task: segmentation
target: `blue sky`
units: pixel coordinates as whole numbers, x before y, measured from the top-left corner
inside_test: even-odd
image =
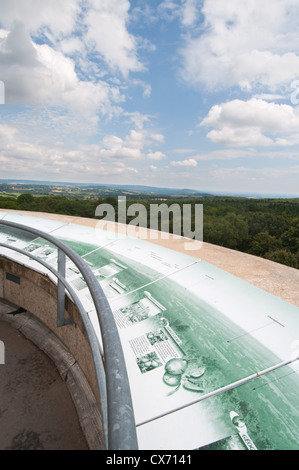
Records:
[[[0,79],[5,85],[5,104],[0,105],[0,178],[120,184],[137,184],[209,191],[290,194],[299,195],[299,2],[295,0],[143,0],[0,0]]]

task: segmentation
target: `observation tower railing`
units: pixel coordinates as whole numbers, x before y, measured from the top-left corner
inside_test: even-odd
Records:
[[[57,298],[57,326],[62,327],[72,322],[72,319],[64,318],[65,295],[67,291],[77,308],[82,319],[88,338],[93,358],[99,394],[105,441],[106,450],[134,450],[138,449],[135,420],[134,415],[130,388],[124,356],[116,324],[109,304],[99,282],[86,262],[71,248],[53,236],[37,229],[5,220],[0,220],[0,228],[4,226],[32,234],[49,242],[58,249],[57,270],[43,260],[29,252],[6,243],[0,243],[0,246],[24,255],[41,264],[57,278],[58,293]],[[103,349],[103,358],[102,356],[95,330],[77,293],[66,279],[66,258],[74,263],[88,286],[100,326]]]

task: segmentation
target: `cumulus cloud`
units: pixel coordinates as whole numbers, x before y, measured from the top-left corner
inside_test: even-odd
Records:
[[[251,90],[260,85],[268,90],[275,91],[281,86],[287,84],[298,76],[299,60],[298,52],[299,42],[296,19],[299,13],[299,3],[293,0],[253,0],[249,2],[245,0],[205,0],[201,11],[204,16],[204,24],[199,28],[194,28],[185,35],[185,44],[181,51],[183,62],[182,75],[187,82],[196,85],[204,84],[211,89],[237,85],[244,90]]]
[[[67,107],[73,110],[80,111],[87,118],[96,119],[97,110],[107,115],[113,113],[113,106],[117,107],[122,98],[117,87],[113,87],[102,81],[96,83],[80,80],[76,72],[73,60],[65,56],[60,52],[55,50],[47,44],[35,44],[23,23],[16,23],[11,32],[2,35],[0,42],[0,75],[5,85],[6,99],[7,103],[15,103],[19,104],[28,103],[34,104]]]
[[[171,164],[172,166],[179,167],[196,167],[197,165],[197,161],[194,159],[192,158],[181,161],[172,161]]]
[[[127,80],[129,73],[145,70],[138,58],[138,41],[127,29],[130,4],[129,0],[104,0],[100,2],[93,0],[66,0],[62,2],[57,0],[28,0],[24,2],[0,0],[1,17],[0,22],[0,67],[0,76],[5,85],[6,103],[29,103],[48,106],[61,106],[80,112],[88,119],[96,119],[99,114],[110,117],[121,112],[120,103],[124,101],[123,87],[120,81],[109,79],[108,71],[119,73]],[[150,95],[150,85],[140,81],[146,97]],[[97,57],[97,61],[91,60],[92,56]]]
[[[59,48],[68,55],[75,52],[88,53],[98,53],[109,67],[120,72],[127,77],[129,73],[144,70],[143,64],[139,61],[138,54],[139,43],[137,38],[128,32],[128,28],[130,4],[129,0],[86,0],[82,3],[82,0],[50,0],[28,0],[21,2],[17,0],[0,0],[1,17],[0,22],[1,26],[8,31],[12,30],[15,23],[22,22],[33,36],[41,38],[54,47]],[[144,93],[148,95],[150,91],[147,87]]]
[[[163,152],[157,151],[155,152],[149,152],[147,155],[148,159],[156,161],[158,161],[166,158],[166,156]]]
[[[137,40],[133,35],[128,32],[127,25],[129,17],[130,2],[127,0],[103,0],[100,2],[96,0],[89,0],[90,8],[85,18],[85,22],[88,30],[86,39],[94,45],[96,51],[100,53],[110,67],[115,70],[119,70],[123,75],[127,77],[129,73],[144,70],[144,68],[138,58],[137,51]]]
[[[99,152],[99,156],[104,158],[115,159],[119,158],[127,160],[128,159],[138,160],[143,158],[143,153],[142,151],[145,144],[145,137],[143,132],[139,132],[135,130],[131,130],[128,136],[124,139],[114,135],[105,136],[102,143],[103,145]]]
[[[247,101],[236,100],[213,106],[206,117],[201,121],[200,126],[212,127],[215,128],[207,134],[208,138],[215,143],[220,143],[231,146],[284,145],[288,145],[299,142],[299,108],[290,106],[285,104],[278,104],[260,99],[253,98]]]
[[[63,2],[59,0],[28,0],[20,2],[19,0],[0,0],[0,4],[1,18],[0,22],[5,29],[10,30],[16,22],[21,22],[25,24],[29,30],[35,33],[46,32],[50,35],[55,36],[67,35],[72,33],[75,27],[78,13],[80,12],[80,0],[64,0]]]
[[[139,171],[132,165],[132,161],[146,160],[147,156],[135,145],[131,145],[130,136],[123,140],[115,136],[106,137],[101,144],[78,144],[74,147],[68,146],[63,142],[54,142],[49,143],[35,138],[29,139],[28,135],[24,136],[16,127],[0,123],[0,172],[3,177],[10,177],[14,175],[17,168],[24,178],[40,178],[40,174],[46,179],[59,177],[64,180],[76,180],[79,174],[81,181],[94,181],[98,177],[135,174]]]
[[[99,155],[106,158],[120,158],[126,160],[148,160],[146,159],[157,161],[164,159],[166,156],[162,151],[146,151],[146,147],[151,144],[156,144],[155,139],[157,136],[144,129],[140,130],[132,129],[127,136],[123,139],[115,135],[105,136],[102,143],[102,147],[99,152]]]

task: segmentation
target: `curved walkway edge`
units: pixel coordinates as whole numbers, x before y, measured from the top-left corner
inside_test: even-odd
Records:
[[[0,338],[5,346],[5,360],[9,358],[10,351],[17,347],[20,337],[31,342],[31,346],[40,350],[35,352],[28,352],[29,356],[24,360],[25,349],[31,347],[23,342],[19,345],[20,355],[12,362],[13,370],[6,370],[6,381],[1,379],[0,395],[5,394],[5,400],[1,400],[0,413],[0,449],[46,449],[53,450],[57,449],[66,450],[104,450],[104,444],[101,417],[96,400],[84,375],[74,358],[52,331],[29,312],[20,310],[14,305],[0,298]],[[24,433],[23,421],[18,414],[17,402],[18,396],[22,396],[22,409],[20,413],[26,414],[30,421],[36,412],[36,401],[42,402],[42,409],[46,413],[36,417],[38,430],[43,427],[44,431],[45,444],[37,437],[38,433],[31,431]],[[15,435],[11,445],[7,445],[8,417],[13,418],[13,425],[19,427],[18,434],[14,428]],[[31,377],[25,376],[26,368],[30,360]],[[0,365],[0,374],[5,373],[6,360],[4,365]],[[52,421],[55,422],[55,430],[51,429]],[[43,359],[43,352],[49,361]],[[60,409],[61,415],[56,416]],[[54,366],[54,372],[49,368]],[[61,387],[67,387],[66,392]],[[28,407],[24,412],[24,405]],[[61,427],[57,432],[57,425]],[[39,389],[42,382],[42,390]],[[51,401],[47,403],[49,396]],[[39,422],[44,419],[44,423]]]
[[[187,252],[184,248],[186,239],[168,234],[165,240],[159,232],[155,232],[155,236],[151,236],[152,230],[139,227],[137,233],[133,225],[133,232],[129,235],[139,238],[175,251],[183,253],[202,260],[247,282],[287,302],[299,307],[299,291],[297,287],[299,280],[299,270],[294,268],[252,255],[223,247],[203,242],[200,249],[198,249],[196,240],[187,240],[189,247]],[[59,221],[65,223],[74,224],[91,227],[101,230],[107,230],[107,226],[105,221],[80,217],[38,212],[10,210],[0,209],[0,218],[2,213],[8,212],[8,213]],[[128,226],[117,223],[114,223],[115,231],[121,234],[128,232]],[[194,249],[191,248],[194,243]]]

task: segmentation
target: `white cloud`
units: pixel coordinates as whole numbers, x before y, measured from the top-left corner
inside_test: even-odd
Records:
[[[157,151],[155,152],[151,152],[147,154],[147,157],[152,160],[157,161],[161,160],[166,158],[166,156],[163,152]]]
[[[15,22],[21,22],[25,24],[29,31],[36,33],[40,32],[45,28],[52,34],[57,36],[71,34],[75,27],[77,16],[80,10],[80,0],[28,0],[24,1],[14,0],[0,0],[0,6],[1,16],[0,23],[5,28],[9,30],[12,28]]]
[[[112,114],[116,105],[121,99],[118,89],[100,81],[96,83],[82,81],[78,78],[73,60],[65,56],[60,52],[45,44],[39,45],[34,43],[23,23],[16,23],[11,32],[4,34],[0,44],[0,75],[5,85],[6,101],[19,104],[25,103],[67,107],[73,110],[80,111],[86,118],[95,119],[98,111],[104,114]]]
[[[287,145],[298,143],[299,139],[299,108],[283,104],[277,104],[259,99],[253,98],[247,101],[236,100],[213,106],[206,117],[201,121],[200,126],[215,127],[206,136],[215,143],[220,143],[232,146],[244,146]]]
[[[196,167],[197,165],[197,161],[194,159],[192,158],[181,161],[172,161],[171,164],[172,166],[181,167]]]
[[[164,135],[160,134],[151,134],[151,138],[155,141],[159,143],[163,143],[165,139]]]
[[[126,116],[129,118],[129,122],[132,122],[137,129],[142,129],[144,125],[144,123],[149,121],[150,119],[150,117],[139,112],[124,112],[124,116]]]
[[[43,179],[60,177],[63,181],[77,181],[80,174],[79,181],[94,181],[105,176],[114,176],[135,174],[139,171],[126,162],[141,158],[146,159],[146,155],[141,155],[140,149],[126,147],[124,141],[115,137],[107,138],[103,141],[106,145],[82,144],[71,147],[61,142],[54,142],[49,143],[35,138],[29,139],[28,136],[24,137],[14,126],[0,125],[0,174],[4,177],[10,177],[18,174],[25,178],[33,178]]]
[[[64,39],[60,42],[60,46],[61,52],[67,55],[71,55],[77,53],[84,53],[84,45],[82,41],[77,37],[72,36],[68,38]]]
[[[132,81],[131,79],[131,84],[141,87],[141,88],[143,91],[143,97],[146,98],[150,98],[152,92],[152,88],[150,84],[138,79],[133,79]]]
[[[127,26],[130,18],[129,12],[130,8],[130,0],[49,0],[28,0],[24,1],[14,0],[0,0],[0,8],[1,14],[0,25],[8,31],[12,30],[17,22],[25,24],[28,31],[35,37],[41,38],[66,54],[80,53],[85,54],[91,52],[100,54],[108,66],[115,70],[120,71],[126,78],[130,72],[143,71],[144,67],[138,58],[138,47],[147,44],[145,40],[140,44],[136,37],[129,33]],[[144,96],[149,96],[151,87],[144,85]]]
[[[198,11],[198,5],[196,1],[197,0],[185,0],[182,7],[182,22],[183,26],[189,27],[193,25],[197,19]]]
[[[21,2],[17,0],[0,0],[0,42],[0,76],[5,85],[7,103],[27,103],[48,106],[59,106],[78,111],[88,119],[95,120],[99,114],[110,117],[121,112],[119,104],[124,101],[124,88],[120,80],[112,80],[107,71],[121,73],[126,80],[130,73],[145,70],[138,58],[139,41],[128,30],[130,0],[87,0],[83,2],[79,0],[28,0]],[[139,80],[137,82],[142,88],[144,96],[148,98],[152,92],[149,84]]]
[[[169,0],[163,0],[160,4],[158,8],[158,13],[162,15],[162,17],[170,21],[178,19],[182,27],[187,28],[193,27],[198,19],[200,9],[200,5],[198,0],[181,0],[177,1]]]
[[[213,142],[218,144],[222,144],[230,146],[266,146],[272,144],[272,140],[268,138],[261,133],[260,129],[252,127],[253,128],[240,128],[224,127],[219,130],[213,130],[208,133],[207,137]]]
[[[151,127],[147,128],[143,125],[150,119],[138,113],[128,113],[130,123],[136,125],[123,136],[117,133],[105,135],[100,142],[98,137],[95,143],[89,143],[91,137],[95,141],[94,134],[98,129],[97,125],[73,113],[62,114],[57,108],[43,108],[37,113],[32,106],[19,112],[18,116],[10,115],[5,123],[0,120],[0,174],[4,177],[14,177],[18,174],[20,178],[54,179],[58,178],[64,181],[94,181],[105,176],[118,177],[133,177],[143,167],[166,158],[165,154],[158,149],[154,150],[164,139],[162,135],[152,131]]]
[[[160,4],[158,8],[158,10],[161,14],[169,20],[171,20],[177,17],[179,13],[179,7],[176,1],[170,0],[163,0]]]
[[[253,98],[259,99],[267,101],[272,101],[283,100],[286,98],[282,95],[278,94],[265,93],[261,93],[263,94],[257,94],[252,97]]]
[[[12,143],[15,137],[18,132],[17,129],[12,126],[5,124],[0,124],[0,142],[4,140],[6,143],[7,146],[11,141]]]
[[[102,143],[102,147],[99,152],[99,156],[106,158],[120,158],[126,160],[140,160],[140,161],[149,159],[151,160],[158,161],[167,157],[162,151],[148,152],[145,151],[145,147],[156,142],[156,135],[152,136],[146,129],[139,130],[132,129],[127,136],[123,139],[115,135],[105,136]]]
[[[99,52],[109,66],[114,70],[119,70],[126,78],[130,72],[142,71],[144,68],[138,58],[137,51],[137,41],[135,37],[128,32],[127,25],[129,17],[130,2],[127,0],[103,0],[100,2],[97,0],[89,0],[90,8],[85,18],[85,22],[88,29],[87,36],[87,40],[94,44],[96,52]]]
[[[200,29],[193,28],[185,37],[186,42],[181,51],[183,62],[182,75],[187,82],[196,85],[205,84],[209,89],[238,85],[241,89],[250,90],[259,85],[273,92],[298,77],[299,61],[298,51],[299,43],[296,19],[299,13],[299,3],[294,0],[249,0],[205,0],[202,9],[205,19]]]

